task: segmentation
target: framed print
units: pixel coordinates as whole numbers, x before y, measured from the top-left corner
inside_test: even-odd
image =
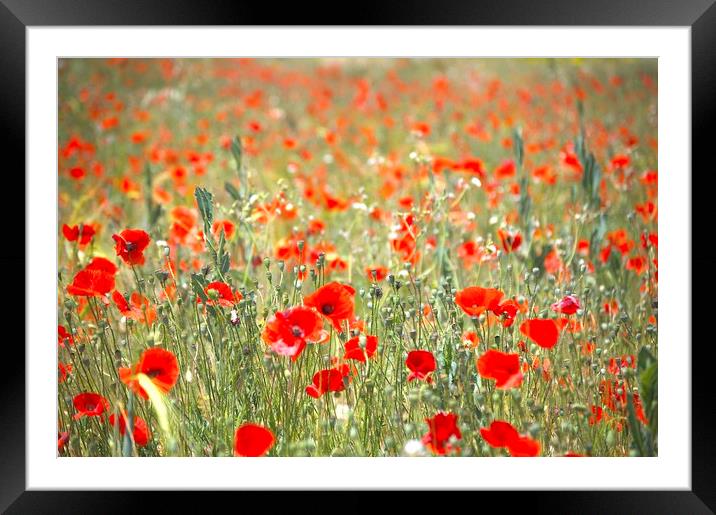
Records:
[[[689,2],[673,13],[658,1],[629,6],[565,5],[559,12],[515,2],[495,7],[437,9],[433,20],[378,10],[382,26],[249,26],[259,20],[220,2],[202,10],[181,1],[169,13],[148,2],[119,8],[109,1],[90,11],[77,2],[5,4],[2,8],[3,118],[7,120],[6,155],[22,154],[7,185],[8,199],[26,196],[23,252],[15,236],[4,261],[10,280],[25,269],[26,311],[25,353],[9,346],[3,393],[2,508],[14,511],[130,510],[143,490],[347,490],[356,503],[364,490],[517,490],[516,504],[550,503],[559,512],[709,512],[715,507],[707,349],[692,343],[691,238],[692,157],[704,157],[715,65],[711,52],[716,10],[709,2]],[[18,208],[11,210],[7,231],[19,233]],[[7,299],[6,313],[15,313],[17,301]]]

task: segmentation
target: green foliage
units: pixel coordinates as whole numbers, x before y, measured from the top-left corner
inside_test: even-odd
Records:
[[[656,359],[646,347],[642,347],[637,358],[637,373],[639,389],[639,395],[643,411],[649,424],[642,424],[637,418],[633,395],[627,395],[628,409],[628,419],[630,431],[634,440],[635,448],[639,456],[657,456],[658,400],[658,364]]]
[[[213,195],[204,188],[198,187],[195,190],[195,196],[197,203],[204,225],[204,234],[208,237],[211,231],[211,226],[213,222]]]

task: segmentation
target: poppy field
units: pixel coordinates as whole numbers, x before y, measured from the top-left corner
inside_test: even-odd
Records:
[[[59,456],[335,456],[610,457],[655,456],[658,452],[658,343],[657,67],[654,59],[70,59],[58,61],[58,362],[57,411]]]

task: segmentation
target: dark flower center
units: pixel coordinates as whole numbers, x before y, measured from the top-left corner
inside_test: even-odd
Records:
[[[151,378],[152,378],[156,377],[162,373],[162,370],[160,369],[151,369],[145,372],[144,373],[144,374]]]
[[[294,337],[302,337],[304,334],[303,330],[298,326],[293,326],[291,330]]]
[[[125,246],[127,251],[131,252],[135,250],[137,247],[136,243],[132,242],[126,242]]]
[[[326,315],[330,315],[334,310],[334,306],[331,304],[323,304],[321,308],[322,313]]]

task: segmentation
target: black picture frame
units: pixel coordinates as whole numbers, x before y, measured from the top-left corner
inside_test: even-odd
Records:
[[[716,103],[716,0],[631,0],[552,1],[539,3],[526,0],[476,1],[362,2],[354,8],[339,6],[351,15],[340,19],[336,16],[338,4],[304,4],[240,3],[236,1],[144,0],[0,0],[0,144],[5,168],[3,188],[6,217],[4,252],[0,252],[0,268],[3,272],[2,314],[17,313],[20,297],[29,309],[32,301],[24,296],[23,277],[33,272],[25,264],[25,243],[24,198],[29,185],[25,183],[25,149],[25,94],[26,28],[31,26],[136,25],[278,25],[300,22],[309,25],[462,25],[691,26],[692,120],[692,168],[713,166],[709,141]],[[710,382],[712,363],[712,341],[691,345],[697,339],[686,333],[680,345],[692,348],[692,482],[690,491],[479,492],[479,507],[508,502],[509,509],[578,513],[709,513],[716,511],[716,445],[712,436],[714,405]],[[204,506],[209,494],[212,500],[225,500],[214,492],[204,492],[190,498],[185,493],[91,492],[25,491],[25,352],[19,338],[11,339],[12,327],[4,328],[3,363],[0,379],[0,509],[12,513],[79,513],[138,512],[151,499],[159,500],[166,511],[178,507]],[[432,501],[445,508],[444,495],[414,494],[403,509],[414,503],[424,511]],[[339,501],[342,507],[369,507],[360,491],[342,494]],[[711,269],[713,260],[706,253],[692,254],[692,269]],[[304,493],[273,494],[268,502],[284,499],[292,503],[305,499]],[[699,312],[706,309],[692,298],[691,303]],[[708,205],[708,201],[699,203],[693,196],[693,205]],[[250,507],[243,492],[242,506]],[[709,194],[707,188],[701,188],[701,195]]]

